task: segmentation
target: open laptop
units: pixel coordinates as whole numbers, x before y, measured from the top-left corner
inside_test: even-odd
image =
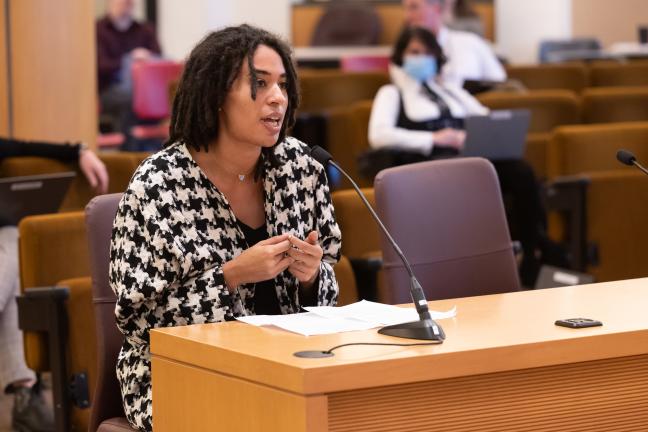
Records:
[[[77,175],[73,172],[63,172],[48,174],[16,177],[0,178],[0,225],[17,225],[22,218],[30,215],[52,213],[57,212],[73,179]]]
[[[461,156],[476,156],[493,160],[508,159],[520,159],[524,157],[526,137],[530,121],[530,110],[516,109],[514,110],[499,110],[491,111],[487,116],[474,116],[465,118],[466,141]]]

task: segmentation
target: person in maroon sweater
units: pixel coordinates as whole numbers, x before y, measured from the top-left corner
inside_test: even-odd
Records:
[[[130,130],[137,120],[132,110],[132,92],[130,74],[130,69],[132,62],[150,60],[161,55],[160,47],[154,30],[151,25],[138,22],[133,18],[134,0],[109,0],[106,15],[96,22],[98,78],[98,88],[102,113],[110,117],[114,129],[123,133],[126,137],[130,137]]]

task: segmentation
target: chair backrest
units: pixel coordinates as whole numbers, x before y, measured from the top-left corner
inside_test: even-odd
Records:
[[[585,89],[582,95],[582,101],[583,123],[602,123],[636,121],[648,121],[648,86],[638,86],[636,87],[609,87],[591,88]]]
[[[379,88],[390,81],[388,74],[384,72],[345,72],[337,70],[308,71],[304,70],[300,75],[300,81],[302,101],[299,108],[301,112],[320,112],[327,109],[346,106],[359,101],[373,99]]]
[[[328,7],[318,22],[315,29],[311,43],[312,46],[341,46],[364,45],[373,45],[377,44],[381,30],[381,22],[379,17],[373,8],[364,5],[342,4],[337,4]]]
[[[648,121],[646,122],[636,122],[567,126],[557,128],[552,135],[547,152],[547,169],[549,178],[612,170],[624,170],[631,171],[635,168],[625,166],[619,163],[616,158],[616,152],[623,148],[633,152],[639,160],[648,160]]]
[[[379,71],[386,72],[388,71],[390,62],[389,57],[385,56],[345,56],[341,58],[340,65],[341,70],[348,72],[358,72]]]
[[[375,180],[375,193],[377,209],[385,224],[409,261],[429,300],[518,291],[520,286],[497,175],[491,163],[482,158],[458,158],[449,160],[432,161],[401,166],[380,171]],[[388,242],[383,237],[382,244],[384,267],[392,303],[411,302],[409,291],[409,278],[404,266]]]
[[[526,88],[534,90],[549,89],[564,89],[580,93],[582,89],[588,86],[588,72],[584,64],[580,63],[575,63],[571,64],[548,64],[507,66],[506,70],[509,78],[519,80]]]
[[[133,109],[136,115],[142,119],[159,120],[169,117],[170,112],[169,89],[171,82],[178,80],[182,72],[183,64],[175,61],[159,60],[148,62],[135,62],[132,67],[133,103]]]
[[[380,251],[380,235],[375,222],[357,193],[352,189],[344,189],[332,193],[332,198],[338,223],[344,240],[342,244],[342,254],[350,258],[365,258],[376,256]],[[374,191],[373,188],[361,188],[370,204],[375,207]]]
[[[522,108],[531,110],[531,122],[529,128],[529,133],[544,132],[549,132],[557,126],[568,124],[577,124],[581,122],[580,103],[575,93],[567,90],[532,90],[524,93],[494,92],[483,93],[478,96],[479,101],[490,109],[511,109]]]
[[[619,63],[615,62],[597,63],[590,65],[590,85],[595,87],[618,86],[648,86],[648,62],[642,62]]]
[[[95,326],[96,332],[98,365],[97,370],[97,380],[94,400],[91,407],[90,430],[96,430],[103,420],[116,417],[124,417],[124,413],[121,395],[116,375],[116,363],[118,354],[123,342],[123,336],[116,326],[114,313],[116,298],[109,285],[109,256],[113,221],[115,217],[120,199],[122,194],[112,194],[95,197],[86,207],[86,220],[92,280],[92,294],[95,311]]]

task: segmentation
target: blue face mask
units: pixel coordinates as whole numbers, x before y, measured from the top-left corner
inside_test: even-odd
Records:
[[[437,73],[437,63],[435,57],[428,55],[409,55],[404,58],[403,69],[406,73],[418,81],[424,82],[435,76]]]

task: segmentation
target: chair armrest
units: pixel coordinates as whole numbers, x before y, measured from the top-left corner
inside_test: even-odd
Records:
[[[69,419],[70,403],[68,394],[66,353],[67,349],[67,325],[68,320],[66,308],[66,303],[69,296],[69,289],[65,287],[44,287],[27,289],[16,298],[18,307],[19,320],[19,326],[22,330],[42,332],[47,334],[50,364],[52,373],[55,422],[57,431],[70,431],[70,423]]]
[[[27,331],[48,331],[51,329],[52,319],[56,319],[55,315],[60,314],[65,315],[65,310],[64,306],[69,296],[69,290],[65,287],[41,287],[26,289],[21,295],[16,298],[19,312],[19,325],[22,330]]]
[[[567,226],[567,243],[573,270],[585,271],[588,264],[587,221],[587,191],[590,181],[588,177],[582,176],[565,176],[556,178],[547,184],[544,189],[544,198],[548,211],[557,211],[563,213]]]

